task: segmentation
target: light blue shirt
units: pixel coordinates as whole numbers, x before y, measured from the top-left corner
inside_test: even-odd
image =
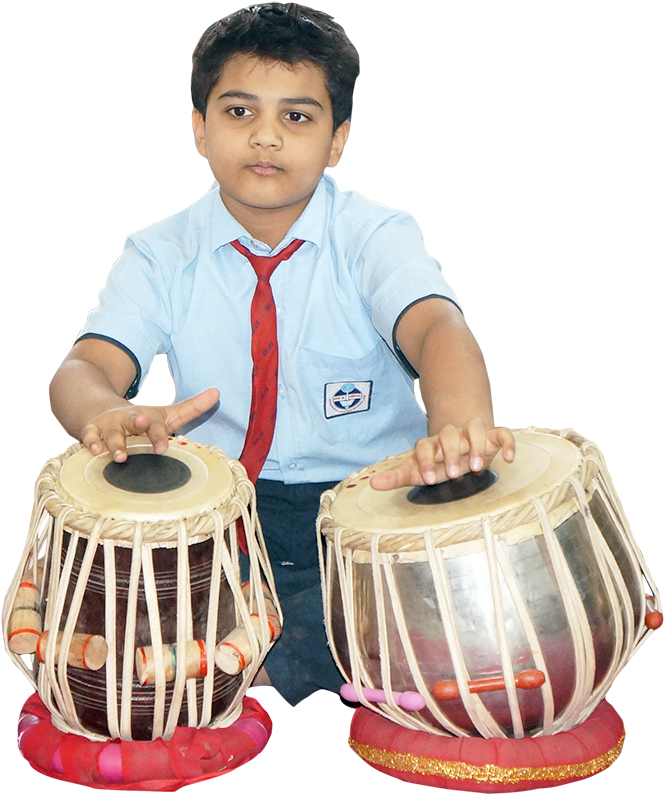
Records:
[[[279,356],[278,414],[272,446],[261,477],[291,483],[341,480],[354,470],[409,448],[427,432],[426,418],[415,400],[412,375],[393,338],[400,315],[412,304],[431,295],[457,301],[441,275],[438,263],[426,253],[419,228],[410,215],[370,202],[356,192],[340,192],[332,178],[324,176],[300,217],[274,250],[251,237],[226,209],[216,189],[185,210],[130,237],[80,335],[101,336],[123,347],[135,359],[139,385],[156,354],[166,354],[176,389],[177,402],[211,386],[217,387],[221,395],[217,408],[182,431],[197,441],[219,446],[232,457],[238,457],[243,447],[251,398],[251,357],[250,306],[257,279],[249,261],[229,244],[236,239],[257,255],[274,255],[296,238],[306,241],[292,257],[278,266],[271,279],[277,312]]]

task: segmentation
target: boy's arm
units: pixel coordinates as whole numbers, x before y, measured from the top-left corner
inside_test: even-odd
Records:
[[[482,353],[458,308],[448,300],[432,298],[416,303],[402,317],[396,331],[397,342],[409,362],[420,375],[420,388],[429,423],[429,436],[417,442],[413,456],[398,467],[372,477],[371,484],[375,489],[384,490],[407,485],[432,484],[450,478],[456,478],[471,470],[477,472],[485,468],[500,449],[506,462],[514,459],[514,439],[508,428],[494,428],[490,387]]]
[[[95,456],[108,449],[116,461],[123,462],[126,458],[126,436],[146,434],[158,454],[168,447],[168,435],[212,408],[220,397],[217,389],[209,389],[185,401],[168,406],[137,406],[123,398],[136,376],[136,367],[128,354],[114,344],[98,339],[83,339],[74,346],[57,371],[50,385],[51,405],[53,412],[68,433],[82,442]]]

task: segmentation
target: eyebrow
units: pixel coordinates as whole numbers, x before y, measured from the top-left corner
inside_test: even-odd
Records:
[[[318,107],[323,110],[323,105],[317,100],[310,96],[299,96],[297,97],[287,97],[279,100],[279,105],[289,105],[293,104],[304,105],[310,105]],[[249,101],[260,101],[260,96],[239,90],[231,89],[220,95],[217,99],[232,98],[243,99]]]

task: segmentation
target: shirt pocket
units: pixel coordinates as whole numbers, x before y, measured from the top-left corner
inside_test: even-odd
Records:
[[[414,396],[412,380],[405,374],[393,354],[382,340],[362,357],[350,358],[329,355],[305,347],[299,348],[297,370],[298,392],[301,402],[300,409],[310,427],[314,428],[320,439],[329,446],[339,445],[356,448],[374,444],[379,454],[381,445],[377,440],[389,435],[397,445],[405,443],[404,449],[419,438],[426,427],[426,419]]]

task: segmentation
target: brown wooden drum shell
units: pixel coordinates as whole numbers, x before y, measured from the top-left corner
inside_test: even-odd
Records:
[[[74,668],[70,666],[66,673],[79,718],[84,727],[96,733],[108,734],[106,703],[107,682],[105,668],[97,671]],[[177,548],[153,548],[152,555],[159,606],[161,631],[164,644],[176,643],[177,585]],[[206,638],[213,551],[213,539],[189,545],[190,585],[194,638]],[[105,635],[106,577],[103,550],[101,546],[96,551],[76,625],[76,632]],[[122,667],[132,549],[115,546],[115,563],[117,678],[117,695],[119,707],[122,702]],[[155,686],[140,686],[134,669],[131,715],[131,732],[134,740],[151,740],[155,698]],[[241,683],[241,678],[228,676],[215,667],[212,719],[228,707]],[[223,637],[236,626],[234,599],[222,570],[216,637]],[[136,612],[135,648],[152,643],[142,574]],[[60,628],[63,629],[87,544],[85,539],[79,537],[72,569]],[[203,677],[196,681],[198,713],[203,701]],[[64,530],[61,570],[72,535]],[[187,703],[185,698],[177,724],[187,725]],[[174,683],[166,683],[166,710],[170,707]],[[209,663],[213,664],[212,654]]]

